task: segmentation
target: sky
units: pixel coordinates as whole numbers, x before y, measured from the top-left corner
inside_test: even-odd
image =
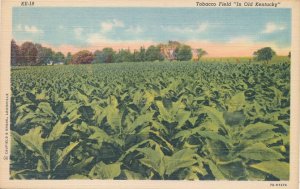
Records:
[[[13,30],[12,34],[17,43],[20,44],[26,41],[32,41],[65,53],[69,52],[74,53],[80,50],[86,49],[91,51],[100,50],[106,47],[111,47],[116,50],[124,48],[134,49],[138,49],[142,46],[146,47],[160,43],[166,43],[170,40],[187,44],[194,48],[202,48],[208,52],[208,56],[217,57],[251,56],[257,49],[268,46],[273,48],[279,54],[286,55],[290,51],[291,45],[291,10],[279,8],[274,9],[238,8],[159,8],[155,7],[151,8],[91,8],[74,7],[66,8],[29,8],[15,7],[13,10]]]

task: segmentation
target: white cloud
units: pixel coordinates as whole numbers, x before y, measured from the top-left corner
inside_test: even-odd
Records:
[[[83,28],[75,28],[74,31],[75,36],[77,39],[81,39],[82,37]]]
[[[131,26],[125,30],[126,32],[134,34],[138,34],[143,32],[143,29],[139,26]]]
[[[199,24],[196,29],[196,32],[199,33],[206,31],[208,28],[208,23],[201,23],[203,24]]]
[[[201,23],[193,27],[178,27],[170,26],[166,27],[162,26],[163,30],[170,32],[183,33],[201,33],[207,31],[208,27],[209,29],[209,25],[206,21],[205,23]]]
[[[20,24],[18,24],[16,28],[18,31],[22,31],[23,29],[22,30],[22,25]]]
[[[138,34],[143,32],[143,29],[139,26],[132,26],[126,27],[124,23],[120,20],[114,19],[110,20],[107,20],[100,23],[100,30],[99,32],[89,33],[86,38],[86,42],[90,44],[101,43],[117,43],[124,42],[127,40],[122,40],[110,39],[108,36],[109,32],[115,29],[116,28],[123,28],[125,32],[133,34]]]
[[[35,26],[31,25],[33,26],[25,25],[24,26],[20,24],[18,26],[17,24],[16,30],[23,32],[25,32],[33,34],[43,34],[44,32],[44,31],[40,29]]]
[[[276,24],[272,22],[268,22],[270,23],[267,23],[263,31],[261,32],[264,34],[274,33],[275,32],[285,30],[286,28],[284,25],[280,24]]]
[[[43,31],[39,29],[35,26],[31,26],[25,25],[24,27],[24,31],[30,33],[36,34],[39,33],[43,33]]]
[[[139,45],[147,44],[155,44],[155,42],[151,40],[144,40],[146,39],[140,40],[141,39],[137,40],[131,39],[131,40],[113,39],[108,38],[105,34],[101,33],[92,33],[88,35],[87,34],[86,41],[89,45],[99,45],[103,47],[112,47],[118,49],[117,46],[123,46],[127,48],[129,46],[136,44],[141,44]],[[141,46],[137,46],[139,47]]]
[[[114,20],[102,22],[100,26],[101,28],[101,32],[104,33],[108,32],[114,29],[114,28],[123,27],[124,27],[124,23],[121,21],[116,19],[112,19]]]
[[[101,33],[93,33],[89,35],[88,34],[87,41],[89,44],[98,43],[105,41],[106,41],[106,37]]]
[[[111,19],[113,20],[107,20],[100,23],[100,31],[96,33],[91,33],[87,35],[86,39],[87,43],[92,44],[100,42],[105,42],[109,40],[106,35],[108,35],[106,34],[116,28],[120,28],[124,27],[124,23],[122,21],[115,19]],[[82,34],[82,30],[78,29],[77,30],[77,36]],[[75,34],[76,36],[76,33]]]

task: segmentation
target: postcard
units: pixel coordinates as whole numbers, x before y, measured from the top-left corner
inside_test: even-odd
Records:
[[[121,1],[93,0],[83,1],[3,0],[1,6],[1,91],[0,188],[16,189],[41,188],[183,188],[274,188],[297,189],[299,181],[299,131],[300,95],[299,62],[300,57],[299,40],[300,3],[295,0],[233,1],[162,0],[146,1],[131,0]]]

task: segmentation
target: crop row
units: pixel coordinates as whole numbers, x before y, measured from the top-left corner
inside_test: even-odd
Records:
[[[131,63],[99,65],[16,68],[12,70],[11,129],[12,137],[11,160],[11,178],[16,179],[131,179],[214,180],[289,180],[289,132],[290,100],[290,65],[281,63],[269,65],[253,64],[209,63],[184,63],[149,63],[137,64]]]

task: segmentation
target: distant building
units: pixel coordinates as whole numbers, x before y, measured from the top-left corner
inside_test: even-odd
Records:
[[[64,62],[57,62],[52,65],[64,65]]]
[[[176,60],[176,54],[175,49],[174,47],[170,47],[166,45],[162,45],[160,51],[161,49],[161,54],[163,55],[165,59],[170,60],[168,61]]]
[[[192,49],[192,60],[195,61],[199,61],[199,57],[200,59],[199,55],[199,51],[196,49]]]
[[[47,64],[47,66],[56,65],[64,65],[64,62],[57,62],[49,61]]]
[[[47,64],[47,66],[53,65],[53,61],[49,61]]]

